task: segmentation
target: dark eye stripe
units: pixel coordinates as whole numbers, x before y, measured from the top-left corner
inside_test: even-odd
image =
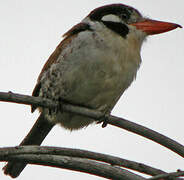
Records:
[[[126,37],[129,32],[129,28],[124,24],[118,22],[106,21],[102,21],[103,24],[110,29],[124,38],[126,38]]]

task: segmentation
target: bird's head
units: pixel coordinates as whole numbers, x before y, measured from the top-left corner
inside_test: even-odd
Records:
[[[122,4],[109,4],[111,5],[107,5],[94,9],[87,17],[92,21],[97,21],[102,23],[107,27],[125,38],[131,31],[138,33],[138,36],[141,36],[143,40],[146,36],[151,35],[162,33],[173,30],[174,29],[181,26],[177,24],[173,23],[158,21],[143,17],[139,11],[129,6]]]

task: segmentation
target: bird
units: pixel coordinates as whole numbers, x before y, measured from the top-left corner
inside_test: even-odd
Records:
[[[138,10],[130,6],[122,4],[109,4],[97,8],[91,11],[82,21],[75,25],[63,35],[63,39],[48,59],[42,69],[32,94],[32,96],[39,97],[62,103],[68,103],[99,111],[105,114],[109,114],[123,93],[131,84],[136,77],[137,72],[140,66],[142,60],[140,54],[142,45],[148,36],[162,33],[173,30],[181,26],[178,24],[154,20],[143,16]],[[55,110],[47,108],[32,106],[31,111],[34,112],[36,108],[40,110],[40,115],[32,128],[28,134],[19,145],[40,145],[44,139],[54,126],[58,124],[71,131],[80,129],[89,125],[95,122],[92,118],[88,118],[81,115],[66,112],[57,109]],[[14,178],[18,177],[25,167],[27,163],[14,161],[9,161],[3,169],[5,174]]]

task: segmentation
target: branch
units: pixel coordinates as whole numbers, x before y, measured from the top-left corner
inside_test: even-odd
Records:
[[[183,157],[184,157],[184,146],[173,140],[157,132],[145,127],[129,121],[123,118],[121,118],[113,116],[104,116],[104,114],[98,111],[74,105],[64,103],[62,106],[62,110],[65,111],[93,118],[94,120],[98,121],[104,117],[107,123],[115,126],[129,131],[135,133],[151,140],[158,143],[163,146],[166,147],[172,151]],[[11,92],[7,93],[3,92],[0,92],[0,101],[11,102],[19,103],[29,105],[39,106],[43,107],[52,108],[56,108],[60,107],[59,103],[47,99],[43,99],[39,97],[34,97],[25,95],[15,94]]]
[[[168,176],[170,180],[180,180],[180,178],[174,178],[180,176],[184,174],[184,172],[167,173],[161,170],[139,163],[108,155],[79,149],[66,148],[42,146],[18,146],[16,147],[12,147],[0,148],[0,161],[7,161],[11,160],[22,161],[28,163],[37,164],[56,167],[85,172],[88,173],[107,178],[111,178],[115,179],[119,178],[124,179],[142,179],[142,177],[136,175],[124,169],[124,170],[119,167],[120,166],[134,170],[143,173],[155,176],[148,180],[154,180],[164,178],[168,178]],[[99,163],[96,161],[101,161],[104,163]],[[107,163],[111,165],[107,165]]]
[[[0,157],[1,161],[4,157],[10,158],[9,157],[16,155],[35,154],[56,155],[73,157],[89,159],[97,161],[101,161],[109,164],[113,166],[119,166],[131,169],[148,175],[153,175],[151,176],[167,173],[163,171],[149,166],[148,166],[144,164],[131,161],[117,157],[108,155],[107,154],[97,153],[89,151],[79,149],[65,148],[56,147],[38,146],[17,146],[19,147],[14,147],[0,148]]]
[[[142,177],[124,169],[103,163],[100,163],[96,161],[82,158],[55,155],[47,154],[36,152],[36,150],[34,154],[32,154],[34,152],[31,149],[31,154],[19,154],[20,152],[18,154],[20,155],[11,155],[5,152],[6,155],[0,155],[0,160],[3,161],[14,161],[40,165],[42,165],[60,168],[68,169],[77,171],[84,172],[98,176],[110,179],[133,180],[131,179],[138,180],[144,180],[146,179]],[[16,148],[14,148],[13,151],[16,151]],[[24,147],[28,149],[30,148],[28,147]],[[9,148],[9,151],[11,151],[11,148]],[[1,147],[1,153],[2,151],[3,147],[2,149]],[[4,148],[4,150],[6,149],[8,148]],[[54,153],[54,149],[53,147],[53,151]],[[44,149],[43,147],[42,150]]]
[[[148,179],[149,180],[157,180],[169,178],[169,179],[181,176],[184,176],[184,171],[177,171],[179,172],[166,173],[158,175]]]

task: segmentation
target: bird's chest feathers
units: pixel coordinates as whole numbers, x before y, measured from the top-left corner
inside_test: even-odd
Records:
[[[110,80],[114,87],[115,88],[119,88],[124,91],[131,83],[136,76],[136,74],[141,62],[140,51],[140,45],[136,38],[132,35],[131,34],[126,37],[128,38],[123,38],[113,33],[107,31],[107,32],[104,33],[105,40],[104,40],[107,47],[106,52],[106,58],[102,59],[105,66],[104,71],[106,71],[106,75],[109,76]]]
[[[90,33],[80,33],[65,49],[58,58],[57,63],[50,68],[47,74],[51,75],[50,79],[46,78],[43,78],[42,81],[49,89],[53,88],[52,92],[52,96],[56,98],[60,96],[72,102],[82,104],[87,104],[89,101],[89,105],[93,107],[98,107],[109,104],[113,105],[116,101],[121,95],[124,91],[131,83],[135,77],[139,64],[137,61],[140,61],[140,57],[136,51],[130,50],[129,43],[121,38],[117,37],[113,37],[114,35],[108,32],[105,34],[89,32]]]

